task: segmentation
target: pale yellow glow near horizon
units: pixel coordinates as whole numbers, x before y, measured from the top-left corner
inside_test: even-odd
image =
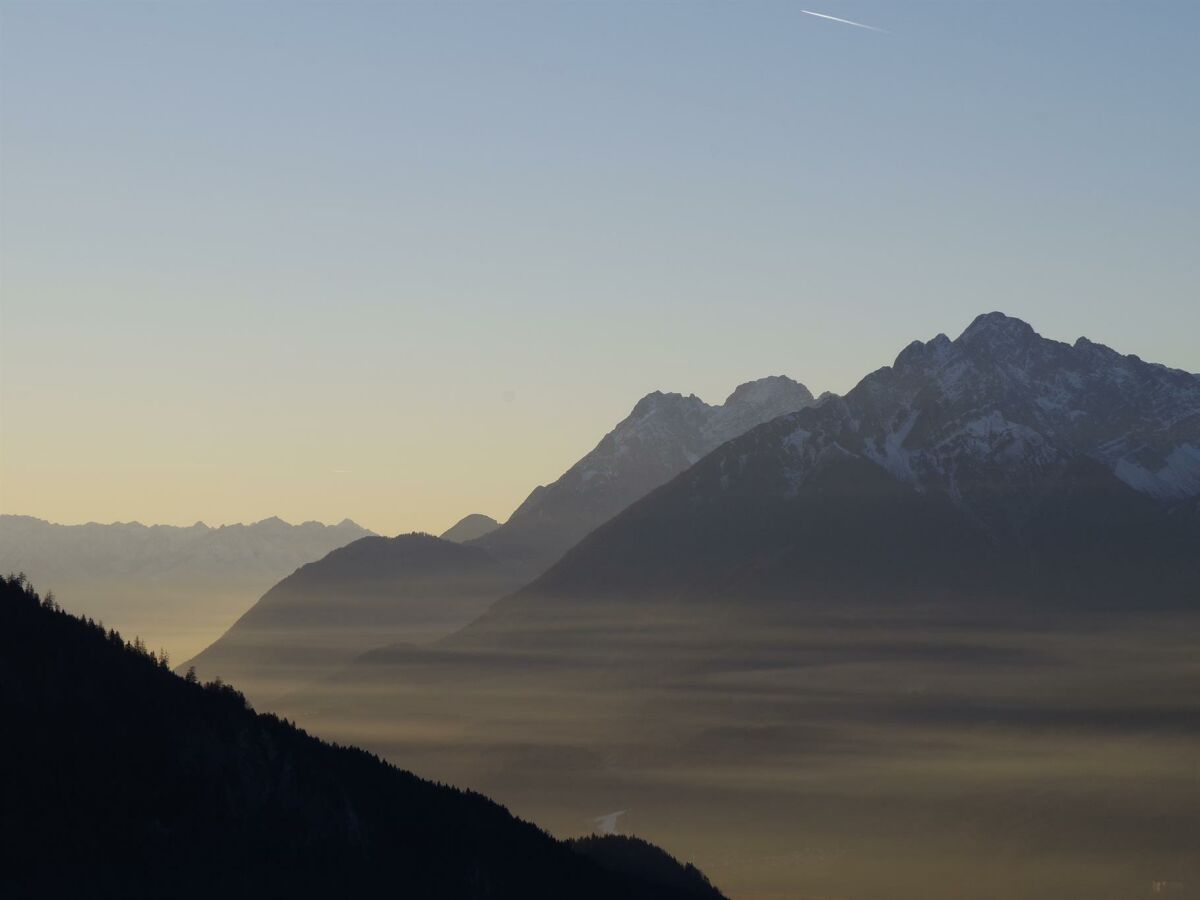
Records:
[[[246,421],[247,440],[223,446],[221,433],[232,426],[228,420],[212,430],[163,421],[164,431],[148,429],[135,440],[118,442],[113,438],[125,428],[137,428],[137,421],[52,423],[49,416],[32,413],[17,417],[37,424],[32,430],[6,430],[0,473],[0,512],[30,515],[62,523],[137,521],[147,524],[189,525],[199,520],[211,525],[251,522],[275,515],[294,524],[311,519],[333,524],[347,517],[378,533],[393,534],[416,530],[439,533],[470,512],[482,512],[503,521],[536,485],[552,480],[600,437],[589,433],[590,422],[559,421],[559,430],[530,447],[499,436],[490,442],[462,423],[442,422],[411,433],[383,424],[358,428],[360,442],[304,430],[304,417],[255,429]],[[484,415],[479,428],[501,429],[504,424]]]
[[[525,390],[481,389],[476,397],[452,388],[444,398],[397,390],[397,406],[386,416],[371,409],[387,392],[374,389],[349,404],[334,396],[316,397],[307,385],[271,398],[265,407],[219,391],[207,393],[144,384],[115,400],[102,404],[40,385],[7,392],[0,466],[0,513],[29,515],[64,524],[125,521],[171,525],[248,523],[275,515],[291,523],[315,520],[333,524],[346,518],[383,535],[419,530],[440,533],[466,514],[480,512],[503,521],[537,485],[554,481],[629,412],[644,391],[633,390],[623,397],[572,398],[553,385]],[[726,394],[703,398],[719,404]],[[174,404],[168,397],[174,390],[182,395]]]

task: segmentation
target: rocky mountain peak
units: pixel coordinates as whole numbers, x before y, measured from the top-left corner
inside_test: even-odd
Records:
[[[806,386],[784,375],[774,375],[741,384],[729,395],[725,402],[724,407],[741,406],[762,406],[782,402],[786,403],[795,402],[797,409],[814,398]]]
[[[1036,339],[1040,337],[1029,324],[1018,318],[1009,316],[1001,312],[996,311],[978,315],[956,341],[967,346],[981,343],[996,344],[1008,344]]]
[[[656,413],[679,411],[692,411],[708,408],[707,404],[694,395],[685,396],[679,393],[656,391],[647,394],[637,402],[626,421],[641,419],[649,415]]]

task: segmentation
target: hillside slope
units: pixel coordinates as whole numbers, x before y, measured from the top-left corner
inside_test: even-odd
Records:
[[[7,897],[120,897],[237,895],[315,897],[375,894],[436,898],[683,898],[712,896],[711,892],[666,889],[659,877],[648,883],[625,867],[599,866],[479,795],[427,782],[359,750],[327,744],[274,717],[255,714],[233,688],[189,682],[170,673],[157,659],[88,622],[68,616],[15,579],[0,580],[0,710],[7,734],[0,748],[5,800],[0,806],[0,893]]]

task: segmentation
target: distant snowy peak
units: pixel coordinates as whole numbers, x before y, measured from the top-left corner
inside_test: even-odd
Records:
[[[1034,479],[1068,460],[1084,456],[1099,461],[1133,489],[1166,502],[1200,496],[1200,381],[1192,374],[1149,363],[1081,338],[1072,345],[1042,338],[1025,322],[995,312],[978,317],[955,341],[941,334],[927,342],[913,342],[900,353],[893,366],[870,374],[844,398],[831,400],[795,417],[793,430],[783,438],[791,486],[802,484],[811,468],[834,453],[865,457],[919,490],[942,489],[958,499],[966,486]]]

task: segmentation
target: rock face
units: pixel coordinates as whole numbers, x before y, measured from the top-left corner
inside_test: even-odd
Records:
[[[803,385],[784,376],[773,376],[740,385],[721,406],[708,405],[694,395],[654,392],[642,398],[630,413],[591,451],[552,484],[538,487],[501,527],[478,540],[478,545],[536,575],[585,535],[722,444],[760,424],[813,404],[813,394]]]
[[[441,539],[458,543],[464,543],[481,537],[493,531],[499,527],[500,523],[487,515],[475,513],[465,516],[449,529],[440,535]]]
[[[940,336],[906,347],[891,366],[870,374],[851,392],[760,426],[725,445],[591,535],[526,591],[526,597],[655,593],[675,596],[760,595],[842,601],[857,597],[1007,597],[1049,602],[1177,605],[1199,596],[1196,507],[1200,489],[1200,379],[1189,373],[1152,364],[1080,338],[1073,346],[1045,339],[1019,320],[994,312],[978,317],[957,340]]]

